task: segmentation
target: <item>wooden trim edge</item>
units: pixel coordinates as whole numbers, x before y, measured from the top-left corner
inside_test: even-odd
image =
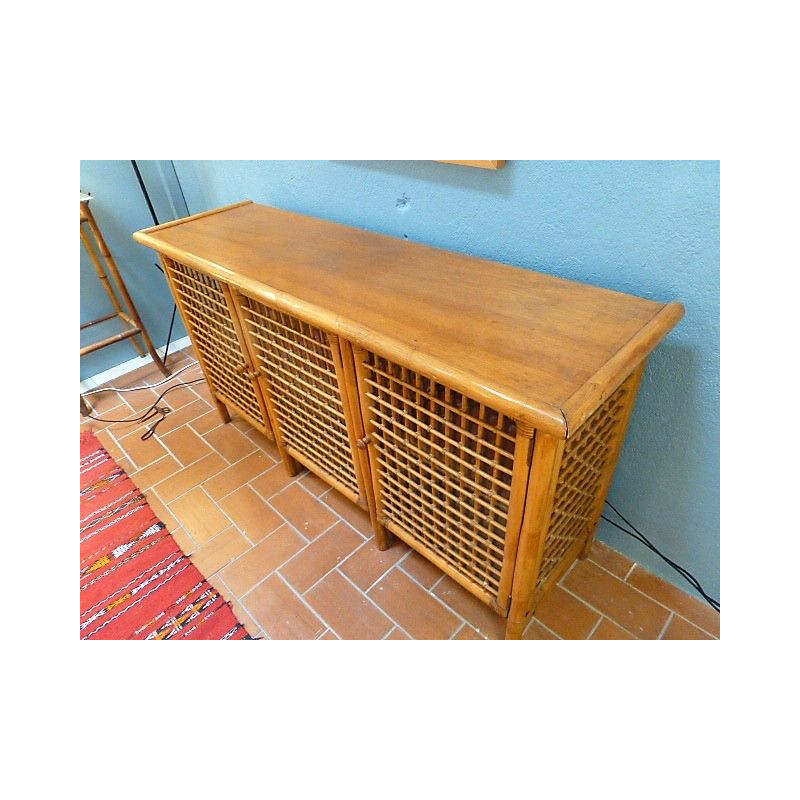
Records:
[[[149,246],[152,246],[147,237],[162,230],[205,217],[231,210],[254,202],[250,199],[223,206],[174,220],[134,232],[133,237],[136,241]]]
[[[670,302],[665,305],[579,389],[563,404],[562,409],[566,426],[566,438],[570,437],[609,396],[614,393],[640,362],[647,357],[657,345],[682,318],[685,313],[684,306],[678,302]]]

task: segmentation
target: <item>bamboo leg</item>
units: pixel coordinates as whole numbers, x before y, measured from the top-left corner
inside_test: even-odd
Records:
[[[129,315],[139,329],[141,337],[151,357],[165,376],[169,376],[170,372],[158,354],[142,322],[137,309],[127,289],[126,285],[97,224],[87,201],[81,204],[85,214],[85,218],[96,240],[98,247],[120,292],[127,307]],[[142,356],[144,353],[138,346],[134,338],[134,343]]]
[[[366,368],[364,363],[368,356],[364,349],[354,344],[352,347],[354,359],[354,364],[365,436],[363,440],[367,446],[367,457],[375,507],[375,515],[372,521],[376,544],[379,550],[387,550],[393,542],[394,536],[384,527],[383,520],[384,514],[382,506],[378,470],[378,461],[370,435],[373,427],[372,414],[365,381]]]
[[[219,399],[215,397],[214,399],[217,410],[222,420],[223,424],[228,424],[231,420],[230,413],[227,407]]]
[[[626,381],[628,385],[628,391],[611,446],[608,458],[605,465],[602,480],[587,528],[586,538],[578,557],[582,559],[588,556],[598,528],[603,507],[605,503],[632,414],[638,391],[646,365],[645,358]]]
[[[522,635],[529,621],[526,619],[515,621],[508,619],[506,623],[505,634],[505,640],[522,640]]]
[[[534,449],[526,503],[517,551],[513,580],[511,602],[506,628],[506,638],[520,638],[533,613],[536,596],[536,586],[556,488],[559,469],[564,449],[565,442],[550,435],[537,431],[534,441]]]

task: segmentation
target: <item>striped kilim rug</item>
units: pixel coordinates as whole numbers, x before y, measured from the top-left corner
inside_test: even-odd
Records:
[[[144,496],[91,432],[83,432],[80,442],[80,637],[84,639],[251,639],[245,629],[236,619],[230,606],[183,553],[163,523],[156,517]]]

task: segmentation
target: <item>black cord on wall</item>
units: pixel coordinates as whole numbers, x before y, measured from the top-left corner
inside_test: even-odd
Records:
[[[138,182],[148,207],[151,216],[155,225],[160,224],[149,194],[138,166],[135,160],[131,160],[132,165]],[[176,316],[177,307],[174,302],[163,358],[165,365],[167,360]],[[188,207],[182,187],[173,163],[173,169],[184,204],[188,211]],[[164,271],[160,265],[154,262],[157,269],[163,273]]]
[[[719,601],[708,595],[694,575],[665,555],[620,512],[609,500],[605,502],[630,530],[617,522],[604,515],[600,517],[610,524],[643,544],[660,557],[697,590],[711,607],[720,612],[720,605]]]

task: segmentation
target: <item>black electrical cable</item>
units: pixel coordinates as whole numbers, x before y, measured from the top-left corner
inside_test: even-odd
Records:
[[[190,381],[177,383],[169,387],[161,393],[150,407],[137,417],[125,419],[111,419],[99,417],[89,413],[83,415],[100,422],[113,423],[123,423],[146,422],[155,417],[160,415],[159,419],[150,427],[149,427],[140,438],[145,441],[153,436],[158,426],[172,410],[167,406],[158,407],[158,403],[162,400],[164,396],[175,389],[191,385],[202,382],[206,382],[204,378],[198,378]]]
[[[184,191],[180,180],[178,176],[177,171],[175,167],[174,160],[171,160],[170,164],[171,163],[177,184],[180,191],[183,202],[187,212],[187,214],[190,214]]]
[[[655,552],[667,562],[672,567],[677,571],[698,590],[702,588],[693,576],[684,568],[662,554],[647,540],[635,534],[608,517],[601,515],[602,519],[646,546]]]
[[[698,580],[687,570],[683,567],[670,559],[658,550],[658,548],[640,531],[612,504],[608,501],[606,501],[609,506],[635,533],[635,534],[619,525],[612,520],[604,519],[630,535],[655,552],[691,583],[706,599],[718,605],[717,601],[709,597],[704,591]]]
[[[175,167],[174,160],[170,161],[172,167],[176,182],[180,191],[184,206],[188,215],[190,214],[184,191]],[[168,353],[171,337],[176,315],[177,306],[174,303],[172,314],[167,340],[164,357],[165,361]]]
[[[175,320],[177,307],[174,303],[167,338],[163,359],[165,364],[169,352],[169,348]]]
[[[135,160],[131,160],[132,165],[142,192],[155,225],[160,224],[147,189],[138,166]],[[166,365],[173,330],[176,316],[177,307],[174,303],[164,351],[163,361]],[[173,162],[171,162],[174,174],[180,190],[183,201],[188,213],[188,204],[186,204],[185,196]],[[164,275],[164,270],[159,264],[154,262],[154,266]]]
[[[633,530],[629,530],[608,517],[601,515],[602,519],[638,541],[654,552],[690,583],[716,611],[720,612],[720,605],[719,601],[708,595],[694,575],[665,555],[618,510],[610,501],[606,500],[606,503],[619,518]]]
[[[141,173],[135,160],[131,160],[131,163],[135,172],[137,179],[147,204],[152,218],[155,225],[159,225],[160,224],[143,180]]]
[[[714,609],[719,612],[719,602],[715,599],[707,594],[697,579],[689,571],[666,556],[654,545],[646,537],[637,535],[614,521],[603,515],[602,518],[610,524],[639,541],[658,555],[693,586]]]

